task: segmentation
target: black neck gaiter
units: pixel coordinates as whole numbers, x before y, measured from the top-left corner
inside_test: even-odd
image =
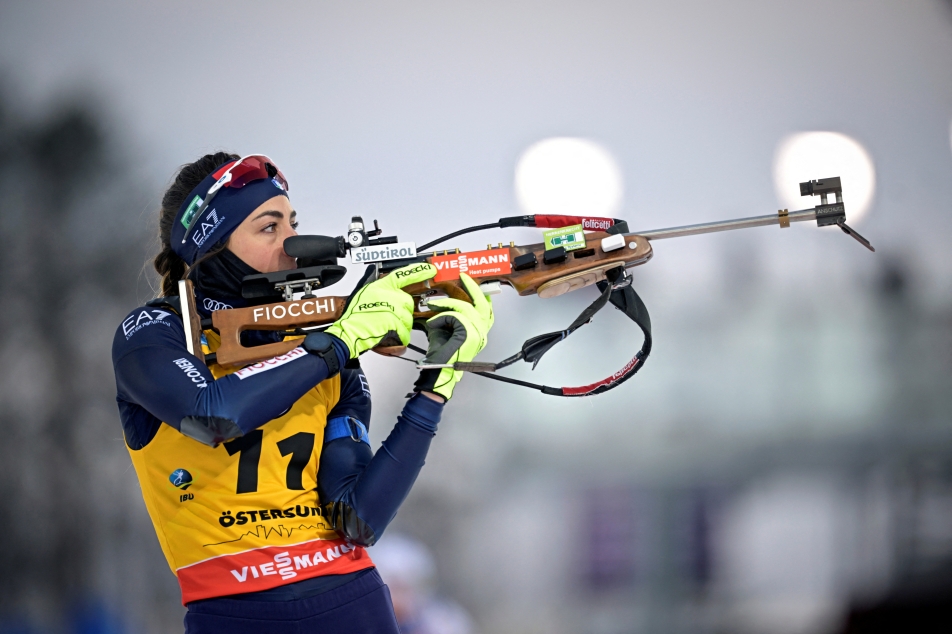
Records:
[[[233,305],[246,305],[241,293],[241,284],[244,277],[259,273],[226,248],[210,258],[197,265],[190,276],[195,283],[195,287],[202,297],[226,302]]]
[[[246,276],[260,273],[245,263],[228,249],[223,250],[194,267],[191,277],[195,283],[197,306],[199,312],[205,317],[210,317],[212,312],[216,310],[245,307],[250,305],[249,301],[242,298],[241,291],[242,279]],[[248,330],[241,333],[241,343],[245,346],[253,346],[280,341],[284,334],[274,331],[256,331]]]

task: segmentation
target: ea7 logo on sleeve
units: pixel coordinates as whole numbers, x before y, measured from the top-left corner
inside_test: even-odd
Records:
[[[164,320],[172,314],[168,312],[156,309],[145,309],[136,314],[136,312],[125,319],[122,323],[123,333],[128,341],[137,331],[150,325],[161,324],[171,328],[171,324]]]

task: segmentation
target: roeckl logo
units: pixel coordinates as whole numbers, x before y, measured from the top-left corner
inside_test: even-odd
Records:
[[[408,276],[427,270],[428,264],[421,264],[409,270],[399,270],[395,271],[396,278],[399,278]]]
[[[393,306],[389,303],[385,301],[379,301],[370,303],[358,305],[357,310],[360,311],[369,310],[374,308],[385,307],[392,311],[394,310]]]
[[[127,319],[122,322],[122,326],[123,332],[127,340],[142,328],[155,324],[162,324],[171,328],[170,322],[163,321],[172,313],[156,309],[146,310],[141,311],[137,314],[130,315]]]
[[[207,239],[220,225],[224,219],[224,217],[219,218],[217,215],[217,210],[213,208],[209,212],[200,223],[192,235],[192,239],[196,246],[201,247]]]

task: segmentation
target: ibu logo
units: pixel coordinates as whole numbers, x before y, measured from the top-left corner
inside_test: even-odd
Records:
[[[193,477],[187,470],[181,469],[177,469],[170,474],[169,479],[172,485],[182,490],[187,490],[193,482]]]

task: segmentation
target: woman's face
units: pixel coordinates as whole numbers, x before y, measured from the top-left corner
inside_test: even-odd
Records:
[[[251,213],[231,235],[225,246],[247,264],[261,273],[266,273],[296,268],[296,260],[285,253],[283,243],[286,238],[297,235],[297,224],[296,215],[287,196],[278,195],[263,203]]]

